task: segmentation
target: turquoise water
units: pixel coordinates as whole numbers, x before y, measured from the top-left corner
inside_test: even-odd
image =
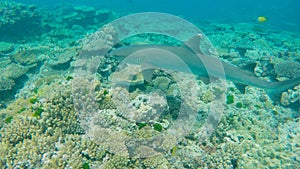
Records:
[[[265,16],[268,18],[270,26],[280,29],[297,31],[300,32],[300,15],[298,11],[300,10],[300,3],[296,0],[285,0],[287,1],[275,0],[254,1],[248,0],[245,1],[233,0],[226,1],[222,0],[214,0],[210,1],[208,0],[202,1],[192,0],[187,2],[180,0],[174,1],[168,0],[160,1],[144,0],[146,1],[126,0],[98,1],[89,0],[87,1],[63,1],[57,0],[49,2],[46,2],[34,0],[24,1],[20,0],[19,2],[37,4],[44,7],[53,7],[61,3],[69,3],[77,5],[88,5],[102,8],[106,8],[125,13],[144,12],[164,12],[184,17],[190,20],[205,20],[224,23],[253,22],[259,16]]]
[[[0,1],[0,168],[101,168],[105,169],[138,168],[170,168],[241,169],[264,168],[300,168],[300,27],[299,2],[294,0],[278,1],[223,1],[219,0],[207,1],[149,1],[126,0],[96,1],[52,1],[47,2],[32,0],[20,1]]]

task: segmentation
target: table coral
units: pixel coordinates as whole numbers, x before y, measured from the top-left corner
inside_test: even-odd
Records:
[[[3,77],[9,78],[12,79],[16,79],[24,75],[29,71],[30,67],[26,67],[18,64],[12,63],[8,65],[4,68],[0,69],[0,71]]]
[[[40,46],[38,47],[31,47],[25,46],[25,48],[19,49],[17,52],[10,56],[12,60],[16,63],[24,66],[28,66],[32,65],[34,66],[37,64],[42,62],[46,60],[47,56],[45,53],[49,53],[50,49],[47,47]]]
[[[275,73],[277,74],[277,78],[286,78],[291,79],[296,78],[300,76],[300,63],[296,62],[282,62],[275,65]]]
[[[65,51],[55,53],[54,55],[49,57],[45,64],[46,65],[48,66],[48,64],[51,68],[61,70],[66,70],[70,67],[70,63],[72,59],[76,53],[76,50],[71,48]]]

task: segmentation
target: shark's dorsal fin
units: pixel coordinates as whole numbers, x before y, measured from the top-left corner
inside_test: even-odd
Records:
[[[202,37],[202,34],[198,34],[193,36],[189,39],[189,40],[185,42],[185,46],[186,45],[195,51],[195,52],[200,53],[201,53],[199,46],[200,45],[200,41]]]

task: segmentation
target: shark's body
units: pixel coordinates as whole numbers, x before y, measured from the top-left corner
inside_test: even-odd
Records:
[[[127,59],[127,62],[133,64],[140,64],[146,60],[147,65],[151,67],[158,68],[168,69],[177,71],[186,72],[191,72],[199,76],[212,77],[224,78],[233,82],[237,87],[240,91],[244,91],[244,87],[248,85],[264,89],[273,101],[278,102],[280,101],[282,92],[292,88],[300,83],[300,78],[290,80],[281,82],[268,82],[259,78],[255,76],[253,72],[233,66],[220,60],[216,57],[211,56],[203,54],[199,48],[199,44],[202,36],[195,36],[185,43],[187,45],[177,46],[155,45],[136,45],[121,47],[113,50],[109,53],[115,56],[119,59],[124,59],[130,55],[131,59]],[[188,67],[190,71],[185,68],[182,68],[182,62]],[[175,58],[170,56],[173,54],[180,59],[179,60],[173,59]],[[220,63],[224,68],[216,67],[217,66],[221,66],[217,64]]]

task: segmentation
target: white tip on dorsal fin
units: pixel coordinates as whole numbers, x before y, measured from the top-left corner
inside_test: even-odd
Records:
[[[200,41],[203,35],[199,33],[200,34],[197,34],[193,36],[187,41],[184,43],[196,52],[199,53],[201,53],[199,45],[200,45]]]

